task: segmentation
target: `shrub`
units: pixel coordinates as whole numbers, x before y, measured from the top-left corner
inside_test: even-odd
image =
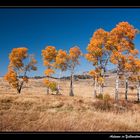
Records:
[[[102,100],[103,98],[103,94],[100,94],[95,97]]]
[[[109,94],[104,94],[103,99],[105,102],[108,102],[111,98]]]

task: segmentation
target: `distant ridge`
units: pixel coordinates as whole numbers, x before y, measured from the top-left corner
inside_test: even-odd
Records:
[[[92,77],[88,75],[88,71],[84,72],[82,73],[84,74],[75,74],[74,77],[75,80],[80,79],[91,79]],[[107,77],[111,74],[115,74],[116,73],[116,69],[112,69],[110,70],[109,70],[105,72],[105,76]],[[33,76],[28,78],[32,79],[43,79],[48,77],[46,76]],[[55,79],[65,79],[70,80],[70,76],[64,76],[60,78],[55,77],[51,76],[50,78]],[[0,78],[3,78],[5,76],[0,76]],[[22,79],[22,76],[21,77]]]

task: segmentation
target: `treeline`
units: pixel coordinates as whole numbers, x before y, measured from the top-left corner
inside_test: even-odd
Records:
[[[57,50],[55,46],[46,46],[42,51],[42,56],[44,65],[46,68],[45,72],[44,72],[47,77],[45,78],[44,83],[47,88],[47,94],[49,94],[50,90],[59,94],[60,86],[60,82],[55,82],[51,80],[52,75],[56,73],[56,70],[59,70],[59,79],[63,73],[69,70],[70,74],[70,88],[69,95],[74,97],[73,86],[73,82],[75,71],[76,66],[80,64],[80,57],[83,57],[89,61],[93,65],[93,69],[88,73],[88,78],[92,77],[94,86],[94,95],[95,99],[98,95],[103,95],[104,90],[105,74],[107,67],[109,63],[113,64],[115,67],[116,78],[115,79],[116,82],[114,96],[116,101],[120,100],[119,99],[119,83],[120,79],[124,79],[125,83],[125,90],[124,92],[125,96],[125,100],[128,100],[128,89],[129,81],[133,81],[137,82],[137,100],[140,101],[140,74],[139,76],[140,68],[140,60],[138,57],[139,52],[136,48],[134,41],[135,37],[139,34],[139,30],[135,28],[127,22],[120,22],[110,31],[106,31],[100,28],[96,30],[91,38],[89,43],[86,48],[87,52],[86,54],[83,54],[79,46],[74,46],[67,51],[61,49]],[[9,57],[10,62],[8,67],[8,71],[5,76],[5,80],[7,80],[12,87],[16,89],[18,93],[20,93],[24,83],[28,81],[27,72],[33,71],[37,70],[36,64],[37,62],[33,55],[28,54],[28,48],[14,48],[10,54]],[[101,90],[97,94],[97,86]],[[83,78],[85,77],[79,76],[77,78]],[[22,78],[18,77],[22,74]],[[28,59],[28,62],[23,60]]]

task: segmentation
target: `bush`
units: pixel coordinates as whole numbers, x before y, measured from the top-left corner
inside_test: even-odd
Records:
[[[57,85],[57,83],[55,82],[50,82],[49,87],[50,88],[52,92],[56,92],[58,90]]]
[[[111,98],[109,94],[104,94],[103,99],[105,102],[108,102]]]
[[[99,101],[94,102],[94,105],[95,109],[103,111],[107,111],[111,110],[112,105],[111,104],[110,102],[106,102],[102,100],[97,100]]]
[[[103,94],[100,94],[95,97],[102,100],[103,98]]]

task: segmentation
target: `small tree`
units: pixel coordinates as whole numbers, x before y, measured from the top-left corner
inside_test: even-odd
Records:
[[[95,83],[94,81],[95,84],[94,85],[95,90],[94,91],[94,95],[96,95],[96,88],[95,86],[98,84],[96,83],[97,81],[100,87],[100,94],[102,94],[103,90],[103,82],[102,82],[104,78],[104,72],[106,71],[106,67],[108,63],[110,55],[110,50],[109,52],[107,48],[106,50],[106,43],[108,36],[109,33],[105,31],[102,29],[98,29],[93,35],[87,48],[88,53],[85,56],[86,58],[89,62],[93,62],[92,63],[95,68],[96,73],[95,71],[94,73],[94,70],[89,73],[92,74],[90,73],[94,74],[92,73],[96,74],[94,76]],[[97,72],[98,70],[98,74]]]
[[[81,51],[80,51],[79,47],[75,46],[71,48],[70,48],[68,57],[69,59],[68,63],[68,67],[70,70],[71,75],[70,78],[70,89],[69,96],[74,96],[73,89],[73,80],[74,72],[76,65],[80,64],[79,63],[79,59],[80,55],[82,55]]]
[[[123,72],[125,77],[124,81],[125,79],[125,100],[126,100],[129,98],[127,97],[128,93],[128,89],[129,79],[132,80],[130,79],[134,79],[132,78],[131,77],[136,74],[139,69],[138,66],[136,66],[135,62],[138,61],[137,54],[138,54],[138,50],[134,49],[135,50],[130,50],[126,55],[125,62],[123,63],[124,67],[124,71]]]
[[[30,72],[32,70],[37,70],[37,67],[34,65],[38,62],[34,59],[34,55],[30,55],[27,53],[28,49],[26,48],[14,48],[10,54],[9,57],[10,63],[8,67],[8,71],[7,73],[4,77],[5,80],[8,81],[8,82],[12,87],[16,89],[18,93],[20,93],[22,88],[24,84],[24,82],[28,82],[27,72]],[[29,61],[27,64],[26,61],[27,57],[29,60]]]
[[[60,73],[59,78],[61,78],[61,73],[67,70],[68,66],[68,62],[69,60],[68,55],[66,51],[60,49],[57,54],[55,63],[55,67],[58,69],[60,69]],[[59,94],[60,87],[59,83],[58,86],[58,92]]]
[[[45,73],[45,74],[47,77],[44,82],[47,87],[47,94],[49,94],[50,85],[53,85],[50,83],[52,83],[49,79],[51,75],[55,73],[54,68],[55,70],[55,64],[57,52],[56,48],[53,46],[48,46],[43,50],[42,51],[43,60],[44,64],[47,68],[44,73]]]
[[[129,71],[130,75],[129,74],[128,80],[132,81],[133,82],[137,82],[137,100],[140,101],[140,73],[139,75],[140,69],[140,59],[136,58],[135,58],[131,56],[132,57],[128,57],[129,61],[129,64],[127,61],[126,67]]]
[[[100,76],[100,71],[99,73],[98,69],[93,70],[89,71],[89,75],[93,78],[94,82],[94,95],[93,93],[95,99],[97,95],[97,85],[98,79]]]

